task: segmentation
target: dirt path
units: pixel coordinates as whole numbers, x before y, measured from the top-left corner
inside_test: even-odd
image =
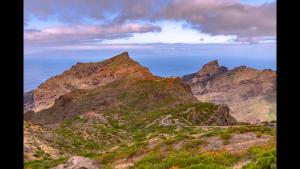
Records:
[[[224,145],[223,141],[225,141],[218,136],[214,136],[206,139],[204,140],[208,141],[208,144],[202,147],[201,151],[221,150],[225,150],[228,151],[232,153],[238,153],[246,151],[249,148],[255,146],[264,145],[268,144],[268,143],[271,138],[270,136],[263,136],[259,138],[257,137],[255,133],[254,133],[248,132],[250,133],[237,134],[233,135],[232,138],[229,139],[229,144],[225,145]]]
[[[173,116],[169,115],[167,115],[167,116],[163,118],[160,122],[161,125],[166,126],[170,125],[170,122],[166,121]]]
[[[242,167],[251,162],[251,159],[248,157],[246,157],[236,163],[233,167],[233,169],[242,169]]]

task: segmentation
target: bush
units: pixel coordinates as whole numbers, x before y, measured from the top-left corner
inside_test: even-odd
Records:
[[[224,131],[226,132],[222,132],[221,137],[221,138],[225,140],[229,140],[231,137],[231,133]]]
[[[229,167],[233,165],[238,159],[238,157],[234,156],[234,155],[223,152],[221,152],[213,154],[207,154],[207,153],[195,155],[191,153],[187,152],[183,151],[185,152],[174,152],[170,153],[164,158],[160,157],[159,155],[155,154],[148,155],[139,161],[138,161],[134,167],[134,168],[139,169],[168,169],[173,167],[177,167],[181,169],[224,169]]]
[[[250,150],[250,155],[251,153],[254,157],[252,161],[253,162],[251,162],[243,167],[243,169],[276,169],[276,163],[277,159],[276,154],[277,154],[275,148],[270,149],[258,148],[254,148]]]
[[[68,159],[64,157],[61,158],[56,160],[51,159],[43,160],[38,160],[27,162],[24,163],[24,168],[39,169],[46,169],[58,166],[58,165],[63,163]]]

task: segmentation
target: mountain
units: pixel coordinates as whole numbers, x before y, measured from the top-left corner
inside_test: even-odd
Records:
[[[141,113],[149,112],[161,109],[168,109],[175,108],[181,105],[201,104],[193,95],[189,86],[184,84],[180,78],[164,78],[152,75],[148,69],[143,67],[129,57],[127,53],[123,53],[110,59],[101,62],[82,64],[78,64],[61,74],[48,80],[34,91],[34,103],[36,112],[31,111],[25,114],[25,120],[38,124],[51,124],[58,123],[71,118],[91,112],[98,114],[101,113],[114,111],[114,115],[123,111]],[[210,116],[206,115],[206,120],[210,119],[209,123],[213,123],[217,122],[221,124],[220,118],[212,119],[214,113],[210,113]],[[228,116],[224,124],[235,122]],[[224,111],[224,115],[229,112],[229,109]],[[203,124],[208,123],[208,121],[202,121]],[[201,117],[195,116],[194,120]],[[217,111],[214,112],[217,116]]]
[[[33,110],[36,112],[46,109],[52,106],[57,98],[74,90],[79,89],[92,89],[109,83],[113,81],[124,77],[130,75],[130,76],[143,77],[152,76],[148,69],[143,67],[129,57],[127,51],[110,59],[101,62],[93,63],[78,63],[68,70],[59,75],[53,77],[48,80],[33,91],[33,95],[34,105]]]
[[[273,155],[275,133],[274,126],[254,125],[241,125],[230,113],[230,108],[224,104],[217,104],[199,101],[193,94],[189,85],[179,78],[166,78],[155,76],[149,70],[130,58],[126,52],[101,62],[77,64],[63,73],[48,80],[32,92],[27,94],[26,101],[36,107],[24,113],[24,153],[25,169],[72,168],[94,168],[127,169],[133,168],[137,169],[152,168],[162,169],[189,168],[231,168],[242,163],[245,159],[250,163],[256,163],[257,158],[250,157],[257,157],[250,153],[251,148],[261,146],[260,152]],[[214,74],[222,74],[219,70]]]
[[[202,69],[195,73],[181,77],[186,84],[190,85],[193,93],[198,100],[220,104],[227,104],[231,110],[231,115],[235,117],[238,121],[245,122],[256,123],[260,121],[269,121],[276,120],[276,72],[268,69],[262,70],[258,70],[244,66],[237,67],[231,70],[223,66],[219,66],[218,61],[214,60],[202,66]]]

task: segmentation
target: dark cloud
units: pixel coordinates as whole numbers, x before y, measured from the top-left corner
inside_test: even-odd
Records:
[[[237,1],[233,0],[195,0],[191,1],[183,0],[175,0],[162,10],[158,17],[167,19],[184,20],[191,24],[193,28],[205,33],[213,35],[236,35],[241,38],[246,40],[255,37],[276,36],[276,3],[268,3],[260,5],[250,5],[242,4]]]
[[[123,22],[127,20],[148,18],[161,7],[156,5],[162,5],[168,1],[162,0],[112,0],[41,0],[26,0],[24,6],[24,12],[25,16],[33,15],[38,18],[43,19],[48,19],[55,18],[66,22],[73,23],[79,23],[84,21],[83,18],[91,18],[109,22],[111,18],[107,17],[109,15],[117,15],[113,22]]]

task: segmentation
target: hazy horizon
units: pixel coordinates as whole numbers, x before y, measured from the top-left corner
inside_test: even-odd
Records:
[[[244,65],[258,69],[271,69],[276,70],[276,45],[270,44],[258,44],[250,46],[249,45],[236,47],[235,45],[231,46],[226,45],[222,46],[206,45],[202,46],[198,45],[186,45],[185,48],[181,45],[175,49],[176,45],[167,45],[163,44],[152,48],[136,48],[109,49],[95,50],[96,49],[76,50],[72,49],[68,50],[61,50],[29,51],[25,51],[24,64],[24,91],[29,91],[35,88],[49,78],[59,74],[68,69],[78,62],[96,62],[104,60],[114,56],[125,51],[128,51],[131,58],[139,62],[143,66],[148,67],[153,74],[164,77],[173,76],[180,76],[196,72],[205,64],[210,61],[216,59],[219,61],[219,65],[225,66],[231,69],[235,67]],[[228,52],[224,53],[224,48],[226,48]],[[242,55],[244,57],[238,57]]]
[[[127,0],[122,1],[112,0],[99,0],[86,2],[81,0],[67,1],[46,0],[42,1],[34,0],[27,0],[24,4],[24,90],[27,91],[35,88],[47,79],[64,71],[77,62],[92,62],[104,60],[127,50],[131,57],[150,69],[153,74],[161,76],[179,76],[197,71],[207,62],[217,58],[221,64],[230,68],[243,65],[259,69],[276,69],[276,0],[147,0],[143,1]]]

